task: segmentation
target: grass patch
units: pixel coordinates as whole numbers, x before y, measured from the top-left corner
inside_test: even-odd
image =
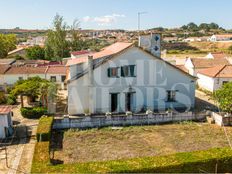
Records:
[[[31,172],[34,173],[92,173],[146,173],[150,172],[157,173],[200,173],[205,172],[212,173],[216,171],[216,165],[217,167],[217,172],[228,172],[232,171],[232,150],[228,148],[224,148],[220,149],[216,148],[205,151],[200,151],[180,153],[175,154],[166,156],[154,157],[148,157],[138,158],[123,160],[117,160],[101,162],[75,163],[71,164],[49,165],[47,155],[40,157],[43,153],[47,154],[49,144],[44,144],[37,143],[35,150]]]

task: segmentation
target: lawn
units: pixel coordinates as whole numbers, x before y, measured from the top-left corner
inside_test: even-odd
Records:
[[[152,126],[145,126],[127,127],[120,129],[105,128],[99,129],[93,129],[81,131],[76,130],[71,130],[63,132],[59,132],[53,133],[52,144],[52,148],[55,148],[53,161],[58,160],[65,164],[80,162],[99,161],[134,158],[139,157],[145,157],[163,155],[172,154],[178,152],[183,152],[200,150],[204,150],[216,147],[227,147],[228,145],[223,129],[215,125],[211,125],[204,123],[199,123],[185,122],[187,123]],[[228,126],[227,130],[232,142],[232,128]]]

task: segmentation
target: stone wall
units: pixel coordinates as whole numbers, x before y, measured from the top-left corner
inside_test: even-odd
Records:
[[[128,116],[126,115],[121,115],[105,116],[101,115],[97,116],[89,116],[77,117],[71,116],[59,117],[54,119],[53,129],[60,129],[81,128],[94,128],[112,126],[122,126],[143,125],[150,125],[166,123],[175,122],[185,121],[198,120],[202,120],[206,118],[206,114],[202,114],[198,115],[194,114],[191,112],[184,112],[186,113],[181,113],[173,114],[175,113],[151,114],[137,114]]]

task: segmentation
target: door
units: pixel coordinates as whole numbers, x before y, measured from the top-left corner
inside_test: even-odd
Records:
[[[132,93],[126,93],[126,111],[131,111],[132,101]]]
[[[118,94],[116,93],[112,94],[111,95],[111,112],[116,112],[117,111],[118,103]]]

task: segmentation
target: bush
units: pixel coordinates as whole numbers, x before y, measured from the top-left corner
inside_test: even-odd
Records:
[[[6,104],[6,98],[4,93],[2,92],[0,92],[0,104]]]
[[[14,95],[10,94],[9,94],[7,98],[6,103],[9,105],[14,105],[16,102],[16,97]]]
[[[36,107],[32,108],[24,107],[25,108],[21,108],[21,110],[20,110],[23,117],[32,119],[35,118],[39,118],[43,115],[47,113],[47,109],[42,107]]]
[[[38,142],[43,141],[50,141],[51,136],[51,132],[53,121],[54,118],[52,117],[48,117],[44,116],[40,118],[38,126],[37,131],[36,137]]]

